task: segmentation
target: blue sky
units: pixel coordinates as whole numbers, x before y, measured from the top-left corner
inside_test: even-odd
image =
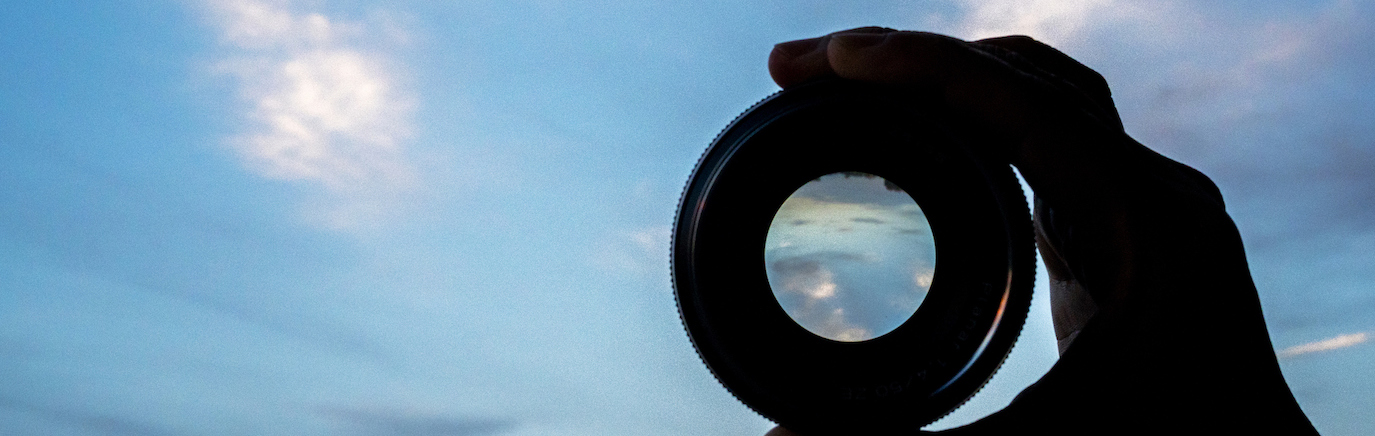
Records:
[[[1375,71],[1375,4],[1351,0],[1302,2],[1082,0],[887,2],[566,2],[544,1],[136,1],[128,2],[11,1],[0,8],[0,321],[0,433],[70,435],[474,435],[761,434],[771,425],[732,399],[701,366],[678,324],[666,267],[669,226],[680,188],[707,142],[737,113],[775,90],[764,59],[774,43],[867,24],[936,31],[968,39],[1021,32],[1051,43],[1103,73],[1111,84],[1129,134],[1215,178],[1241,230],[1281,365],[1301,404],[1324,435],[1373,433],[1375,294],[1368,291],[1375,259]],[[1055,348],[1043,287],[1013,358],[983,394],[937,427],[967,422],[1002,405],[1054,362]]]

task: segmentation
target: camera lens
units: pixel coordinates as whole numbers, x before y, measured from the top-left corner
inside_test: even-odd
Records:
[[[913,431],[949,413],[978,391],[999,367],[1018,336],[1029,305],[1035,254],[1028,207],[1009,164],[990,156],[995,148],[929,102],[936,100],[911,90],[835,80],[791,87],[755,105],[726,127],[702,156],[682,195],[675,223],[672,258],[675,295],[684,327],[703,361],[726,389],[759,414],[802,434]]]
[[[925,298],[934,274],[935,248],[929,225],[917,203],[901,188],[879,176],[858,172],[844,172],[824,175],[801,186],[786,199],[773,218],[766,236],[764,258],[770,288],[787,314],[806,330],[830,340],[852,342],[872,339],[892,331],[912,316]]]

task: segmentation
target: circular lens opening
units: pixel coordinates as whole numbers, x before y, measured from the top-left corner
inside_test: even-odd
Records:
[[[898,186],[879,176],[860,172],[839,172],[825,175],[807,183],[792,193],[775,214],[768,231],[764,256],[768,281],[776,299],[791,318],[808,331],[831,340],[850,342],[869,340],[891,332],[912,316],[925,298],[934,274],[935,247],[928,221],[914,199]]]

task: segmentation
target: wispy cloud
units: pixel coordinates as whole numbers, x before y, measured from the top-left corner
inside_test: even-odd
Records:
[[[246,128],[228,141],[252,170],[265,177],[305,184],[322,190],[329,198],[312,219],[330,228],[346,228],[370,224],[392,207],[394,199],[417,186],[415,167],[408,161],[405,145],[412,132],[413,95],[399,84],[399,65],[377,51],[365,49],[364,40],[370,45],[393,38],[394,29],[381,25],[348,22],[317,13],[296,10],[291,2],[268,0],[219,0],[208,3],[212,18],[228,53],[217,68],[237,79]]]
[[[620,274],[629,274],[636,277],[667,281],[668,275],[671,229],[669,225],[656,225],[637,229],[621,231],[603,238],[588,258],[590,263],[596,267],[605,271]]]
[[[1124,0],[962,0],[965,14],[957,25],[959,36],[970,39],[977,39],[1014,34],[1022,34],[1031,36],[1054,45],[1074,43],[1088,27],[1101,26],[1107,22],[1129,19],[1138,21],[1151,14],[1137,2]]]
[[[316,413],[339,423],[342,428],[354,434],[365,435],[449,436],[478,436],[504,433],[515,427],[517,423],[509,420],[460,418],[434,414],[397,410],[348,408],[344,407],[322,407],[315,409]]]
[[[1306,354],[1329,351],[1350,347],[1367,342],[1369,335],[1365,332],[1346,334],[1330,338],[1285,348],[1277,353],[1280,358],[1288,358]]]
[[[0,410],[6,409],[63,425],[84,430],[93,434],[143,436],[156,436],[177,434],[151,423],[143,421],[138,417],[102,413],[74,407],[41,405],[4,397],[0,397]]]

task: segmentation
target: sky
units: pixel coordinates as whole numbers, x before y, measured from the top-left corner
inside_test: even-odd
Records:
[[[1375,331],[1375,145],[1375,5],[1368,1],[1022,0],[900,2],[632,1],[364,1],[206,0],[91,2],[19,0],[0,7],[0,282],[0,433],[63,435],[497,435],[762,434],[772,425],[734,400],[700,363],[679,324],[669,279],[668,243],[676,200],[698,156],[721,128],[748,106],[778,89],[767,76],[766,57],[775,43],[866,25],[940,32],[967,39],[1019,33],[1050,43],[1102,73],[1111,85],[1128,133],[1159,152],[1202,170],[1216,181],[1241,232],[1282,370],[1305,412],[1324,435],[1375,434],[1375,347],[1368,339]],[[1056,356],[1042,269],[1028,325],[1004,368],[976,398],[931,428],[956,426],[996,410],[1053,364]]]

